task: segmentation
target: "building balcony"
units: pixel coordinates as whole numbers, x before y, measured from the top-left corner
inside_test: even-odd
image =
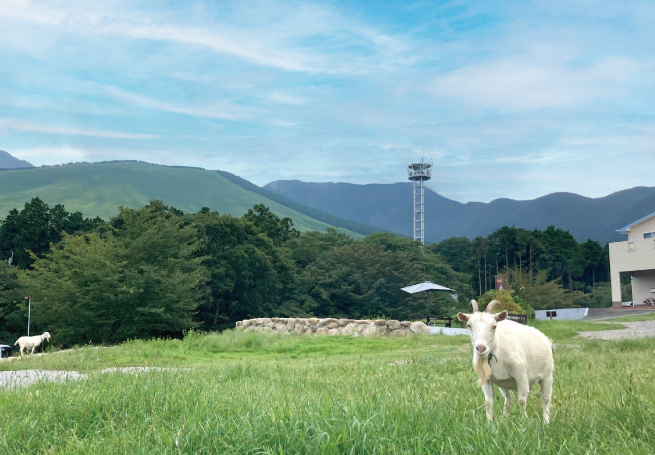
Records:
[[[651,270],[655,269],[655,239],[646,239],[644,240],[633,240],[621,242],[610,243],[609,248],[612,268],[619,272],[640,271]]]

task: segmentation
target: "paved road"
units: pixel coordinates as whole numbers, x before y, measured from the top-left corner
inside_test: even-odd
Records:
[[[655,313],[655,308],[651,309],[635,309],[631,308],[619,309],[600,309],[590,308],[588,314],[583,320],[587,321],[594,320],[604,320],[616,318],[625,316],[629,316],[643,314],[651,314]]]

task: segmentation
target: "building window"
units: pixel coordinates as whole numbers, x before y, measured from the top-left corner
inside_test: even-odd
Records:
[[[643,234],[643,238],[646,239],[648,239],[655,238],[655,232],[647,232]]]

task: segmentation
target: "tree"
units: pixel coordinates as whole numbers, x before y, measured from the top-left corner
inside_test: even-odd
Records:
[[[92,219],[84,219],[80,212],[70,213],[66,211],[62,205],[58,204],[51,209],[40,198],[36,197],[26,204],[22,211],[12,209],[0,226],[0,246],[2,251],[14,251],[14,263],[21,268],[26,268],[31,265],[34,259],[30,256],[30,252],[34,253],[36,258],[42,257],[49,249],[51,244],[59,241],[63,232],[71,234],[78,232],[87,232],[105,223],[100,218]]]
[[[195,311],[207,296],[207,271],[202,262],[204,258],[197,253],[201,251],[202,242],[197,229],[191,222],[191,218],[184,217],[179,210],[165,206],[161,201],[153,201],[138,210],[121,207],[117,219],[121,220],[116,236],[122,251],[121,259],[126,265],[122,277],[123,286],[131,293],[121,306],[130,317],[129,323],[122,319],[115,336],[121,339],[181,334],[183,330],[198,326],[193,319]]]
[[[34,298],[33,309],[33,319],[36,324],[56,334],[57,342],[64,345],[82,344],[114,341],[114,335],[124,316],[129,322],[129,316],[124,314],[122,303],[125,299],[122,294],[131,293],[124,285],[122,275],[126,265],[121,259],[122,254],[117,243],[111,239],[103,239],[96,233],[76,236],[65,235],[62,241],[58,244],[42,259],[35,258],[33,269],[23,272],[22,280]]]
[[[599,283],[591,288],[589,293],[576,292],[575,291],[571,297],[572,305],[576,307],[589,308],[607,308],[612,306],[611,289],[610,283]]]
[[[203,263],[209,272],[209,297],[199,309],[197,319],[204,324],[204,328],[214,330],[231,326],[238,320],[255,317],[278,315],[283,316],[297,316],[306,314],[304,309],[298,306],[298,302],[292,298],[293,290],[296,280],[296,271],[288,249],[281,246],[283,238],[296,238],[288,228],[289,224],[263,209],[250,215],[239,218],[208,211],[200,211],[192,217],[203,239]],[[277,241],[270,238],[267,233],[273,233]],[[259,223],[251,221],[254,216]]]
[[[540,271],[534,279],[530,280],[529,277],[519,273],[515,270],[509,269],[512,290],[513,289],[517,297],[526,302],[535,310],[543,310],[550,309],[567,308],[571,306],[565,291],[559,283],[559,280],[547,280],[548,271]]]
[[[568,286],[569,276],[568,266],[572,263],[573,257],[577,251],[578,244],[574,237],[567,231],[555,227],[551,225],[546,230],[539,234],[539,241],[543,245],[545,254],[541,256],[543,263],[541,268],[546,269],[548,273],[547,278],[551,280],[559,279],[564,285]]]
[[[519,229],[516,236],[517,248],[517,253],[519,257],[518,270],[522,271],[525,263],[527,266],[527,271],[530,278],[534,272],[534,266],[543,250],[542,246],[538,240],[538,236],[535,234],[540,231],[530,231],[523,229]],[[514,268],[516,269],[517,265],[515,264]]]
[[[24,304],[24,298],[27,294],[26,290],[22,287],[18,279],[18,268],[9,265],[4,261],[0,261],[0,339],[14,339],[26,333],[27,319],[27,305]]]
[[[517,243],[516,240],[517,232],[516,228],[504,226],[493,233],[489,236],[489,241],[492,246],[495,253],[497,263],[496,264],[496,273],[505,266],[510,267],[510,257],[513,257],[516,250]]]
[[[119,226],[105,232],[63,237],[42,259],[33,255],[33,270],[25,270],[20,279],[35,299],[34,312],[36,322],[56,333],[58,342],[69,345],[91,342],[117,342],[132,338],[147,338],[155,336],[181,335],[182,331],[196,326],[192,316],[205,295],[206,271],[196,253],[200,246],[196,230],[183,218],[166,209],[162,204],[155,201],[139,210],[121,208],[115,224]]]
[[[334,248],[355,243],[356,240],[344,233],[340,233],[334,228],[328,228],[326,233],[315,231],[308,231],[297,237],[290,239],[286,246],[290,249],[292,258],[297,266],[302,270],[330,252]]]
[[[431,251],[439,255],[457,272],[463,272],[467,271],[468,260],[473,252],[473,246],[470,240],[465,237],[452,237],[443,240],[440,242],[429,247]]]
[[[303,290],[317,304],[313,314],[320,317],[363,317],[369,315],[382,315],[395,318],[407,317],[408,309],[399,305],[407,297],[400,288],[413,282],[420,272],[419,263],[411,261],[410,256],[407,252],[393,252],[372,242],[357,241],[357,242],[332,249],[330,253],[306,268],[300,278]]]
[[[476,237],[473,242],[473,249],[475,253],[475,260],[477,264],[476,271],[478,276],[473,280],[477,282],[477,286],[479,290],[479,294],[481,295],[489,289],[489,269],[488,264],[489,246],[489,242],[487,238],[480,237]]]
[[[262,204],[256,204],[243,216],[244,220],[251,222],[256,226],[259,231],[265,234],[278,245],[287,240],[293,237],[298,237],[301,233],[293,227],[293,221],[288,217],[280,218],[271,212],[270,209]]]
[[[484,311],[484,309],[490,301],[495,300],[499,301],[500,305],[500,310],[504,310],[513,314],[525,314],[529,317],[534,317],[534,310],[526,303],[522,302],[518,302],[514,299],[516,292],[513,290],[502,289],[504,290],[490,290],[480,297],[478,301],[480,311]]]
[[[586,259],[585,266],[583,273],[583,279],[586,285],[591,287],[595,287],[596,283],[609,281],[609,256],[604,248],[603,248],[598,241],[588,240],[580,246],[582,256]]]
[[[431,280],[452,288],[463,295],[471,297],[472,293],[467,275],[454,272],[440,257],[425,250],[416,242],[387,233],[372,234],[361,240],[347,240],[332,232],[327,234],[302,234],[315,245],[323,245],[322,254],[320,248],[312,249],[312,255],[302,254],[304,258],[311,256],[299,277],[298,299],[314,307],[313,314],[323,317],[346,317],[383,316],[398,319],[424,318],[428,314],[435,315],[450,314],[457,304],[450,295],[441,293],[409,295],[400,288],[427,280]],[[306,246],[301,250],[305,253],[311,249]]]

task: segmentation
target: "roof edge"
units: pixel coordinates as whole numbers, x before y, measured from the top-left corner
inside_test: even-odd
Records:
[[[627,234],[629,233],[631,228],[636,225],[641,223],[653,217],[655,217],[655,212],[652,212],[652,213],[641,218],[629,224],[628,224],[621,228],[616,230],[618,232],[622,234]]]

